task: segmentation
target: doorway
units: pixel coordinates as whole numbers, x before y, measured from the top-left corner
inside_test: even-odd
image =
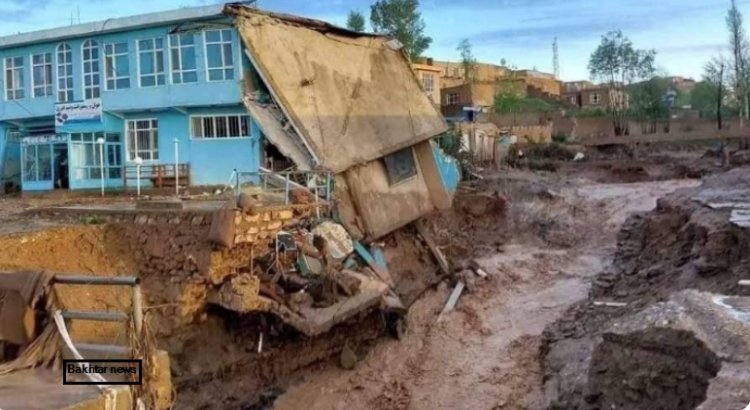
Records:
[[[53,165],[54,189],[69,189],[69,169],[68,146],[67,144],[53,144]]]

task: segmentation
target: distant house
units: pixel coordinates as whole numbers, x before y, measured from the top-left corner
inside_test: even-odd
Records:
[[[235,168],[255,170],[263,163],[264,152],[259,127],[242,105],[243,86],[250,63],[244,54],[238,34],[230,18],[222,13],[222,6],[205,6],[127,17],[0,37],[0,57],[3,73],[0,85],[4,97],[0,102],[0,159],[2,175],[20,185],[24,191],[96,188],[100,186],[102,171],[106,188],[121,188],[125,183],[125,174],[133,169],[138,158],[143,162],[144,173],[174,174],[173,162],[181,163],[182,182],[197,185],[225,184]]]
[[[439,106],[441,101],[441,69],[438,67],[433,65],[431,59],[425,59],[424,61],[412,64],[412,68],[420,82],[424,91],[430,99],[435,105]]]
[[[620,91],[614,90],[610,90],[608,86],[604,85],[597,85],[587,82],[582,82],[573,86],[566,85],[567,91],[562,96],[562,101],[570,105],[586,109],[594,109],[598,108],[603,109],[609,108],[615,104],[621,104],[628,105],[628,98],[626,94]]]

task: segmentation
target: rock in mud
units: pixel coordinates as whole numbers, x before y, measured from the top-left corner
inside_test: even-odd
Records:
[[[339,360],[340,367],[346,370],[351,370],[355,368],[357,363],[358,359],[356,354],[349,344],[347,343],[342,350],[340,356],[340,362]]]

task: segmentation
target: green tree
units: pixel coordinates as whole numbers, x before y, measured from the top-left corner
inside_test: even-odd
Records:
[[[430,46],[432,39],[424,34],[425,24],[418,9],[419,5],[419,0],[377,0],[371,7],[370,21],[373,29],[376,32],[386,33],[400,41],[403,45],[405,51],[413,60],[421,56]]]
[[[609,32],[602,37],[600,44],[590,57],[588,67],[591,77],[607,83],[610,99],[610,104],[608,108],[614,125],[615,135],[625,135],[629,133],[626,119],[627,103],[625,90],[626,86],[639,79],[650,78],[654,72],[655,50],[636,50],[631,42],[620,30]]]
[[[461,61],[464,71],[465,79],[468,81],[473,82],[476,77],[475,73],[476,67],[476,58],[474,57],[471,44],[468,39],[463,39],[459,44],[456,51],[459,51],[461,56]]]
[[[656,133],[658,122],[664,122],[668,124],[670,111],[667,102],[667,97],[670,90],[670,83],[668,79],[661,77],[654,77],[646,81],[635,84],[629,87],[628,91],[630,98],[630,112],[633,117],[641,122],[641,126],[644,133]]]
[[[347,18],[346,27],[354,31],[363,32],[365,31],[365,19],[363,14],[357,11],[350,11]]]
[[[726,23],[730,36],[730,47],[732,54],[731,67],[732,81],[734,89],[734,93],[739,109],[741,127],[748,116],[748,93],[750,93],[750,82],[748,78],[748,55],[749,49],[742,15],[737,6],[735,0],[732,0],[730,8],[727,13],[726,19]]]

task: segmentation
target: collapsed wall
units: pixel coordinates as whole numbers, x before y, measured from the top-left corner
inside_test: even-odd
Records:
[[[622,227],[612,265],[594,280],[588,299],[572,306],[560,319],[545,330],[545,343],[541,353],[545,364],[545,380],[546,400],[550,408],[607,408],[611,405],[621,408],[644,408],[645,403],[661,403],[661,409],[693,409],[711,395],[709,385],[719,369],[722,353],[717,342],[708,340],[706,334],[721,334],[729,340],[737,340],[737,335],[723,334],[716,322],[708,321],[703,329],[694,326],[706,318],[676,321],[671,318],[656,321],[645,312],[683,290],[692,289],[727,295],[750,295],[750,288],[739,286],[738,281],[747,278],[750,271],[750,232],[737,221],[738,211],[750,207],[750,169],[736,169],[730,172],[706,178],[700,187],[680,190],[659,200],[655,211],[631,216]],[[622,332],[617,328],[622,321],[639,323],[638,331]]]

